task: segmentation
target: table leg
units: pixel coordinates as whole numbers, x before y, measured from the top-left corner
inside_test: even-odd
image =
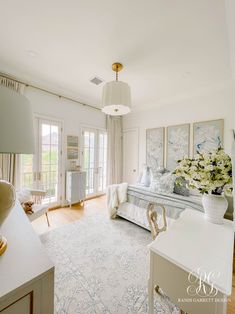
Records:
[[[48,227],[50,227],[50,225],[48,217],[48,213],[46,212],[45,214],[46,216]]]
[[[149,310],[149,314],[153,314],[154,312],[154,287],[153,283],[151,279],[149,279],[148,282],[148,302]]]

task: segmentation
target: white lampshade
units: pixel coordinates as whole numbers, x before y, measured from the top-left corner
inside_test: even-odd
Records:
[[[34,153],[34,139],[33,120],[33,116],[30,104],[26,97],[6,87],[0,86],[0,153]],[[15,203],[15,188],[9,183],[0,179],[0,226],[8,215]],[[0,234],[0,256],[4,253],[7,247],[7,239]]]
[[[115,116],[120,115],[124,115],[130,112],[131,100],[131,95],[130,88],[128,84],[121,81],[113,81],[106,83],[104,87],[103,86],[102,106],[103,104],[102,112],[106,113],[107,114]]]
[[[33,120],[33,116],[31,107],[28,99],[22,95],[6,87],[0,86],[0,153],[34,153],[34,139]]]

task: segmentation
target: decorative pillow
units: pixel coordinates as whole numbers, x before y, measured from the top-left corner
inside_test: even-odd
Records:
[[[163,174],[171,172],[166,169],[167,168],[162,167],[158,167],[155,171],[153,177],[154,180],[158,180]]]
[[[159,181],[160,177],[157,179],[153,179],[150,185],[150,191],[155,192],[157,192],[159,184]]]
[[[189,190],[186,185],[187,185],[187,181],[183,178],[179,179],[181,180],[181,185],[177,184],[177,180],[175,180],[174,185],[174,193],[180,195],[185,196],[189,196],[190,193]]]
[[[167,173],[171,173],[170,172],[167,168],[161,167],[159,167],[158,170],[158,172],[162,174],[162,175]]]
[[[163,174],[157,182],[158,182],[157,186],[156,187],[156,192],[161,193],[173,193],[174,188],[175,176],[171,173],[165,173],[167,174]]]

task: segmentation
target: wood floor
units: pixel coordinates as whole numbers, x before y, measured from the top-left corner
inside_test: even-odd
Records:
[[[82,217],[101,213],[106,210],[106,201],[104,196],[100,196],[102,197],[92,199],[85,202],[84,206],[76,205],[78,206],[72,206],[71,208],[67,207],[54,210],[51,210],[48,214],[49,219],[50,223],[50,227],[48,227],[45,215],[37,219],[32,224],[36,232],[40,234],[72,222],[82,218]],[[235,314],[235,254],[234,259],[233,288],[231,297],[228,303],[228,307],[227,314]]]
[[[50,227],[48,227],[45,215],[41,216],[36,220],[32,222],[32,224],[36,232],[39,234],[46,232],[53,229],[75,221],[85,216],[93,215],[95,213],[100,213],[106,210],[106,199],[104,195],[100,197],[91,199],[86,201],[83,206],[79,205],[75,205],[71,207],[67,207],[51,210],[49,211],[48,216],[50,224]]]

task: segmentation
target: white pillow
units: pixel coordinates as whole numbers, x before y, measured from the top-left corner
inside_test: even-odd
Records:
[[[150,185],[150,191],[153,192],[157,192],[158,186],[159,185],[159,181],[157,180],[153,180]]]
[[[154,174],[153,179],[151,182],[150,187],[150,191],[155,192],[157,192],[158,188],[160,183],[159,184],[160,178],[164,175],[159,172],[158,172]]]
[[[175,176],[170,173],[165,173],[167,174],[163,174],[158,180],[154,180],[151,185],[150,188],[151,191],[159,193],[173,193],[174,189]]]

